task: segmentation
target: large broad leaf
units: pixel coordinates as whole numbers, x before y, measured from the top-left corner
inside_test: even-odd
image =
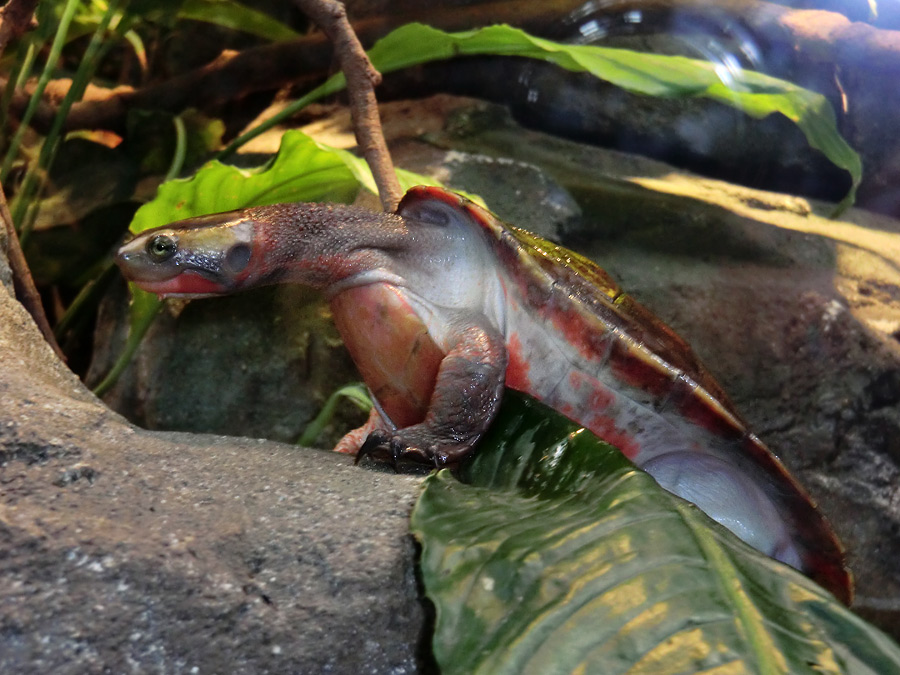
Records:
[[[471,54],[491,54],[528,57],[547,61],[574,72],[586,72],[631,92],[663,97],[707,97],[735,107],[754,117],[761,118],[773,113],[781,113],[798,125],[812,147],[821,151],[835,164],[851,174],[852,188],[842,204],[852,204],[862,171],[860,158],[839,134],[831,105],[823,95],[782,80],[752,71],[742,71],[737,79],[725,82],[713,63],[677,56],[670,56],[588,45],[561,44],[535,37],[509,26],[492,26],[477,30],[451,34],[420,24],[410,24],[396,30],[374,46],[369,55],[377,68],[389,63],[392,70],[423,62]]]
[[[821,151],[835,164],[851,174],[852,188],[837,209],[841,210],[853,203],[862,172],[861,159],[838,132],[833,111],[825,96],[785,81],[752,71],[741,71],[737,77],[725,82],[713,63],[677,56],[667,56],[599,46],[562,44],[538,38],[506,25],[491,26],[471,31],[449,33],[421,24],[413,23],[398,28],[375,44],[368,54],[373,64],[381,72],[386,73],[429,62],[467,55],[499,55],[527,57],[551,62],[570,71],[588,73],[631,92],[662,97],[707,97],[737,108],[754,117],[761,118],[774,113],[781,113],[797,124],[812,147]],[[257,133],[291,115],[309,103],[340,90],[346,85],[343,74],[339,73],[255,130],[228,147],[226,154]]]
[[[561,416],[515,392],[508,392],[501,415],[462,474],[464,485],[445,470],[430,478],[413,514],[413,529],[422,544],[422,574],[426,592],[438,608],[433,650],[443,673],[737,673],[900,673],[900,649],[889,638],[845,609],[829,594],[801,574],[754,551],[689,504],[665,492],[615,450]]]
[[[255,169],[243,169],[216,161],[208,162],[191,178],[168,181],[160,187],[155,198],[141,207],[135,215],[130,228],[133,234],[181,219],[235,209],[283,202],[316,201],[348,202],[353,200],[359,188],[359,182],[356,176],[360,170],[357,158],[344,151],[321,145],[300,131],[290,131],[284,134],[278,153],[267,164]]]
[[[264,13],[232,0],[184,0],[178,13],[179,18],[208,22],[231,29],[247,32],[269,40],[286,40],[296,38],[299,34],[288,26]]]

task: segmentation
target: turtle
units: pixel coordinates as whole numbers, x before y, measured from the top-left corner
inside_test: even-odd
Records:
[[[158,296],[197,297],[221,295],[266,284],[297,283],[324,290],[338,329],[375,402],[368,422],[341,439],[335,450],[382,458],[453,467],[472,453],[496,414],[506,387],[533,396],[616,447],[667,490],[691,502],[756,549],[805,573],[848,603],[853,587],[840,542],[805,490],[747,425],[718,383],[680,336],[622,289],[603,269],[582,255],[506,223],[470,199],[441,187],[417,186],[406,192],[395,213],[381,213],[343,204],[275,204],[192,218],[143,232],[121,247],[115,259],[126,278]]]

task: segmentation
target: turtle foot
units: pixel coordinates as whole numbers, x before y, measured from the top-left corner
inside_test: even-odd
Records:
[[[359,463],[364,457],[371,457],[378,461],[390,463],[396,470],[402,463],[431,464],[438,469],[458,462],[471,453],[472,445],[443,443],[432,434],[417,425],[393,432],[378,429],[371,432],[356,455],[355,463]]]

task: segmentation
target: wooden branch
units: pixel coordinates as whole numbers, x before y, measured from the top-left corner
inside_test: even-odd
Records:
[[[9,0],[0,10],[0,54],[2,54],[9,41],[19,37],[36,24],[34,20],[34,11],[38,0]]]
[[[46,316],[40,296],[34,284],[33,279],[15,230],[2,186],[0,186],[0,218],[3,222],[7,243],[7,256],[12,273],[14,290],[16,298],[25,308],[32,317],[45,339],[60,359],[65,362],[66,358],[55,338],[53,331]]]
[[[15,296],[30,314],[44,337],[59,358],[65,360],[64,355],[56,340],[48,320],[18,239],[2,186],[0,184],[0,216],[6,236],[7,246],[6,252],[13,278]],[[0,9],[0,55],[10,41],[22,35],[35,24],[33,18],[37,0],[11,0]]]
[[[383,209],[388,212],[395,211],[403,194],[394,169],[383,133],[374,89],[381,81],[381,74],[373,67],[348,20],[344,4],[335,0],[295,0],[301,10],[315,22],[330,39],[346,79],[352,119],[357,142],[371,170],[378,189]]]

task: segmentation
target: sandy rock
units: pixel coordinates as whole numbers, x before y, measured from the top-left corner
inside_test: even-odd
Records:
[[[350,458],[258,440],[143,431],[132,426],[93,397],[53,355],[22,308],[0,288],[0,577],[0,672],[39,673],[164,672],[296,673],[416,672],[423,616],[413,573],[414,545],[408,533],[408,515],[419,479],[355,468]]]

